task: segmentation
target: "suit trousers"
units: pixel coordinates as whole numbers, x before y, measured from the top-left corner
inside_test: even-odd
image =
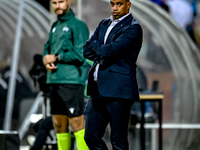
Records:
[[[111,131],[110,135],[110,139],[113,149],[114,150],[129,150],[128,135],[128,126],[130,114],[130,110],[132,105],[134,102],[134,100],[123,99],[115,98],[110,98],[99,96],[95,96],[97,97],[91,97],[88,102],[85,113],[86,119],[85,136],[85,140],[90,150],[108,150],[108,149],[103,139],[103,138],[107,125],[110,124]]]

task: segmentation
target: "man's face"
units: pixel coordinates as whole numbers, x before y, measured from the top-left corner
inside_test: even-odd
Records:
[[[129,10],[131,6],[131,2],[127,2],[126,0],[110,0],[110,4],[111,12],[112,15],[114,20],[115,20],[129,13]]]
[[[52,2],[52,6],[54,10],[54,11],[57,15],[61,15],[69,11],[69,6],[71,3],[71,1],[69,0],[51,0]]]

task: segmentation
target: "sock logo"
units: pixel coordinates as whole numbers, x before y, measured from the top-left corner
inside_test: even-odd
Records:
[[[71,112],[72,115],[74,112],[75,108],[71,107],[70,109],[69,107],[69,111]]]

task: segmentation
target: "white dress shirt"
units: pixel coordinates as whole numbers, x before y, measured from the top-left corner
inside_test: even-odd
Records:
[[[113,16],[110,17],[110,19],[112,22],[108,28],[104,37],[104,45],[106,42],[107,38],[114,26],[128,16],[130,13],[127,14],[118,19],[114,20]],[[94,81],[96,81],[97,83],[98,77],[98,72],[100,64],[97,64],[95,68],[95,71],[93,75],[94,75]]]

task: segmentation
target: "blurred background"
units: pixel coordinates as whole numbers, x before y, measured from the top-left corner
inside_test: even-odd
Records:
[[[200,48],[200,0],[144,0],[140,1],[136,0],[132,0],[131,14],[136,18],[143,28],[144,35],[142,48],[137,63],[138,67],[137,76],[141,93],[161,93],[165,96],[162,101],[163,133],[163,150],[200,150]],[[45,42],[47,41],[49,32],[52,22],[56,20],[56,16],[52,11],[49,0],[0,0],[0,130],[5,131],[18,131],[20,138],[20,149],[28,149],[33,138],[28,139],[29,135],[37,135],[32,129],[32,125],[42,118],[43,108],[42,109],[44,95],[39,95],[40,87],[29,73],[36,60],[35,54],[42,54]],[[110,12],[109,1],[105,0],[72,0],[71,7],[79,19],[83,20],[87,24],[91,36],[102,19],[110,17]],[[129,133],[130,149],[140,149],[140,133],[137,125],[140,121],[141,115],[140,102],[136,102],[133,106],[130,121]],[[147,123],[157,124],[158,120],[158,107],[157,103],[146,102],[145,117]],[[158,130],[154,128],[150,129],[146,129],[146,143],[144,143],[147,150],[153,150],[158,149]],[[110,149],[109,140],[109,132],[106,132],[105,139]],[[34,113],[36,116],[34,121],[29,119]],[[8,114],[5,118],[6,110],[14,113]],[[152,130],[157,131],[154,136]],[[7,105],[8,101],[13,103]],[[37,99],[41,96],[42,100]],[[11,115],[11,120],[8,119]]]

